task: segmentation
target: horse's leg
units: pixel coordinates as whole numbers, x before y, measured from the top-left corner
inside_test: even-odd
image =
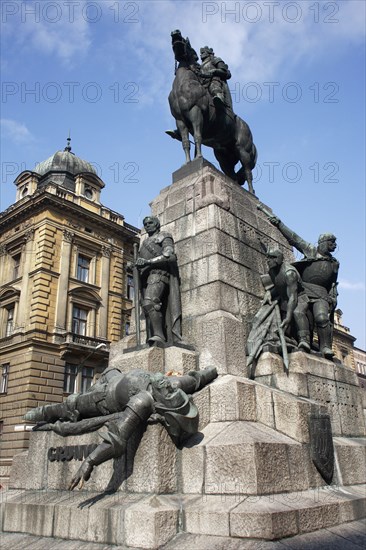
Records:
[[[186,159],[186,163],[191,162],[190,149],[189,132],[184,122],[179,120],[176,120],[177,127],[179,131],[182,138],[182,143],[183,149],[185,153]]]
[[[195,145],[195,158],[202,158],[202,152],[201,148],[202,144],[202,138],[203,116],[200,107],[195,105],[189,112],[189,116],[192,126]]]
[[[251,168],[250,169],[251,159],[250,154],[245,151],[244,148],[237,148],[238,152],[239,159],[242,165],[240,169],[236,174],[236,180],[240,185],[244,185],[246,180],[248,184],[248,189],[250,193],[255,194],[253,186],[253,178]]]
[[[253,179],[252,172],[249,167],[245,169],[246,177],[246,178],[248,185],[249,192],[253,194],[254,196],[255,192],[253,186]]]
[[[214,149],[214,154],[220,165],[221,170],[223,171],[225,175],[226,175],[235,181],[236,181],[236,175],[234,170],[235,164],[235,163],[230,156],[224,150]]]
[[[247,180],[250,193],[254,194],[252,170],[256,163],[257,154],[256,153],[256,149],[253,143],[253,139],[249,127],[240,117],[236,117],[235,122],[235,153],[237,161],[241,162],[242,166],[236,175],[236,181],[242,186]]]

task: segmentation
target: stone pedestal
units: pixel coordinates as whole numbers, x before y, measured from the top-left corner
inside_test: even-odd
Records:
[[[143,347],[142,349],[130,348],[125,348],[122,340],[121,345],[118,343],[111,346],[111,352],[109,362],[109,367],[117,366],[123,373],[138,368],[154,373],[170,373],[175,372],[185,374],[193,370],[197,370],[198,364],[198,354],[191,349],[181,346],[171,346],[166,348],[154,347]]]
[[[289,355],[289,374],[284,372],[282,359],[277,355],[266,353],[262,354],[258,361],[255,376],[257,381],[300,397],[308,398],[324,405],[331,418],[333,436],[365,437],[365,422],[363,412],[363,393],[359,385],[357,376],[354,371],[343,366],[317,356],[300,352],[296,352]]]
[[[219,372],[246,376],[245,362],[245,345],[250,318],[258,309],[263,293],[260,276],[266,269],[265,257],[260,243],[270,246],[280,245],[285,251],[285,257],[292,260],[292,253],[287,242],[256,207],[259,202],[257,198],[228,178],[207,161],[199,159],[184,167],[173,174],[173,184],[161,191],[159,195],[151,204],[152,213],[160,219],[163,230],[171,233],[175,241],[181,280],[181,286],[184,341],[194,345],[200,356],[200,367],[216,366]]]

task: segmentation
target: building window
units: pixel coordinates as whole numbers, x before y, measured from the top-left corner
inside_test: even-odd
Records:
[[[6,393],[7,391],[8,384],[9,370],[9,364],[5,364],[1,366],[1,370],[0,387],[0,393]]]
[[[11,336],[13,332],[14,323],[14,319],[15,307],[13,306],[11,306],[7,308],[7,312],[6,329],[6,337]]]
[[[127,337],[130,333],[130,322],[128,321],[126,321],[125,326],[125,334]]]
[[[81,392],[84,393],[89,389],[92,384],[94,375],[94,369],[91,367],[83,367],[82,371],[81,386]]]
[[[4,423],[1,419],[0,422],[0,439],[2,438],[3,434],[4,427]]]
[[[88,310],[83,309],[73,305],[72,332],[79,335],[83,336],[87,336],[87,324]]]
[[[89,282],[90,262],[90,258],[87,257],[80,254],[78,255],[77,272],[77,279],[83,282]]]
[[[69,394],[77,392],[76,391],[76,384],[78,369],[76,365],[68,364],[68,362],[65,366],[64,384],[64,388],[63,389],[65,393],[69,393]]]
[[[93,189],[90,187],[85,187],[84,190],[84,195],[87,199],[92,200],[94,196]]]
[[[128,273],[127,274],[127,298],[130,300],[134,300],[134,282],[132,274]]]
[[[20,253],[13,256],[13,279],[17,279],[20,275],[21,258],[21,254]]]

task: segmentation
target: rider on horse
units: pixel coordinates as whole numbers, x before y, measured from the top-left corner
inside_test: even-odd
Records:
[[[202,63],[200,69],[200,76],[207,81],[203,83],[205,87],[207,87],[210,94],[213,98],[213,101],[216,108],[220,108],[226,105],[232,110],[232,98],[226,81],[231,78],[231,73],[226,63],[220,58],[215,56],[213,49],[205,46],[199,50]]]

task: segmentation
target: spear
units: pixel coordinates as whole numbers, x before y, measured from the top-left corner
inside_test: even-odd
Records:
[[[139,346],[141,338],[140,337],[140,313],[139,308],[140,286],[140,276],[136,264],[138,257],[138,244],[134,242],[134,266],[133,270],[134,288],[134,298],[135,314],[136,336],[137,346]]]

